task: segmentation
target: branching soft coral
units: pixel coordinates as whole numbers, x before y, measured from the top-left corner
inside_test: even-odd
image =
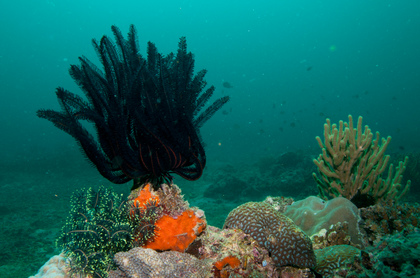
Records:
[[[404,162],[400,162],[394,174],[394,168],[392,164],[390,165],[387,178],[383,179],[382,174],[387,168],[390,157],[384,154],[387,147],[391,140],[391,137],[384,138],[380,139],[380,134],[376,131],[376,137],[373,141],[373,134],[367,125],[362,131],[362,117],[358,118],[357,128],[353,128],[353,118],[349,114],[349,123],[340,121],[338,126],[331,123],[329,118],[324,126],[324,142],[321,141],[320,137],[315,137],[322,150],[322,154],[314,161],[319,170],[320,178],[313,172],[313,176],[317,183],[320,194],[322,198],[327,199],[328,194],[333,197],[342,196],[352,201],[358,206],[365,206],[376,202],[380,200],[399,200],[409,191],[410,181],[404,187],[401,182],[408,158],[406,157]]]

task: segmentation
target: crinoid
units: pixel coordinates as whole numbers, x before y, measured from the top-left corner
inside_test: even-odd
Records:
[[[60,87],[56,92],[62,111],[38,110],[37,115],[50,121],[57,127],[74,137],[85,153],[105,178],[115,183],[124,183],[134,179],[137,186],[148,180],[155,186],[166,180],[169,184],[172,180],[171,173],[175,173],[189,180],[196,180],[201,176],[206,163],[206,157],[199,131],[200,127],[218,110],[228,101],[229,97],[219,98],[206,109],[201,111],[214,92],[213,85],[203,92],[206,85],[204,78],[207,70],[201,70],[194,76],[194,58],[192,53],[188,52],[185,37],[180,39],[179,48],[176,54],[171,53],[165,56],[159,53],[153,43],[148,42],[147,59],[140,55],[134,26],[130,27],[128,38],[124,39],[119,29],[112,25],[112,30],[115,37],[115,44],[106,35],[98,42],[94,40],[93,44],[103,66],[103,72],[85,57],[80,57],[81,66],[72,65],[69,73],[86,95],[87,101],[80,97]],[[82,125],[81,119],[94,124],[97,134],[96,138]]]
[[[156,226],[156,222],[162,215],[162,209],[155,200],[148,200],[144,206],[138,206],[131,202],[130,213],[131,224],[133,228],[134,246],[143,246],[149,239],[153,238],[156,234],[157,227]]]

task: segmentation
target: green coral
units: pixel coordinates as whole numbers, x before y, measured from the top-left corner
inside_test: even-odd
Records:
[[[129,212],[133,207],[131,203],[126,201],[122,196],[117,194],[110,189],[101,186],[97,191],[91,188],[78,190],[74,193],[71,199],[71,206],[70,215],[62,229],[62,233],[57,241],[57,245],[62,248],[69,259],[72,274],[82,274],[89,275],[93,277],[107,277],[109,270],[115,268],[113,258],[116,253],[127,251],[134,247],[135,239],[142,244],[148,239],[154,235],[154,223],[156,220],[156,204],[151,203],[143,210],[135,210],[130,214]]]
[[[115,253],[130,250],[133,246],[133,231],[128,212],[128,203],[121,197],[111,190],[101,186],[96,192],[93,188],[77,190],[73,195],[71,199],[71,207],[70,214],[63,229],[61,235],[57,241],[57,245],[63,248],[67,256],[70,260],[71,270],[73,274],[88,274],[94,277],[106,277],[109,269],[113,267],[113,257]]]

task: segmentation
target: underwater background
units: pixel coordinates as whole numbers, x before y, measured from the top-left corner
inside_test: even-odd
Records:
[[[128,195],[132,184],[113,185],[101,176],[85,158],[73,138],[35,116],[39,108],[59,108],[54,91],[59,86],[78,94],[80,90],[67,73],[71,64],[78,64],[78,57],[83,55],[99,64],[90,41],[111,34],[110,25],[117,25],[125,35],[131,23],[137,28],[141,53],[145,54],[147,41],[153,41],[163,54],[176,51],[179,37],[186,36],[189,51],[195,54],[196,70],[207,69],[206,81],[217,88],[214,98],[229,95],[231,100],[200,129],[208,160],[202,179],[190,183],[175,175],[175,182],[179,185],[190,204],[204,210],[209,224],[221,227],[229,211],[245,201],[261,201],[267,196],[289,196],[299,199],[319,193],[310,174],[317,170],[312,161],[321,152],[314,136],[323,136],[323,126],[327,117],[334,123],[347,120],[348,115],[363,116],[363,122],[383,137],[393,136],[386,153],[399,162],[404,155],[410,155],[419,161],[420,115],[420,1],[414,1],[207,1],[55,1],[19,0],[0,2],[0,154],[0,277],[27,277],[33,274],[52,256],[59,253],[55,241],[68,214],[70,196],[77,189],[84,187],[112,186],[117,192]],[[289,186],[297,175],[283,175],[272,170],[281,167],[299,169],[301,186]],[[420,184],[413,177],[408,201],[419,201]],[[259,185],[278,179],[278,185],[258,190]],[[419,172],[418,164],[412,175]],[[282,159],[286,153],[292,155]]]

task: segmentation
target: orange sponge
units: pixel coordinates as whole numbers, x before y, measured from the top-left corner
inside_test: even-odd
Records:
[[[152,193],[150,189],[150,183],[149,183],[145,185],[138,194],[138,196],[133,200],[134,202],[134,206],[145,209],[146,207],[147,202],[154,201],[156,201],[156,205],[159,204],[160,199],[159,198],[156,194]]]
[[[214,265],[218,270],[222,270],[223,267],[228,264],[232,269],[238,267],[240,264],[240,260],[237,258],[233,256],[228,256],[223,259],[219,261],[217,261]]]
[[[157,234],[152,241],[146,243],[143,247],[146,248],[150,248],[156,250],[170,250],[184,252],[187,248],[206,227],[206,221],[195,214],[194,210],[188,209],[176,218],[166,215],[163,216],[154,224],[159,228],[156,230]]]

